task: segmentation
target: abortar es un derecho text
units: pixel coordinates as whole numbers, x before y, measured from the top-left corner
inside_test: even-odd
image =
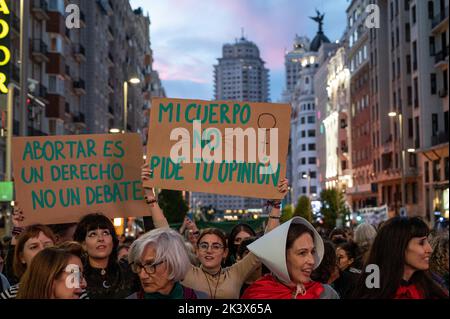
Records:
[[[119,202],[131,200],[143,200],[141,180],[126,180],[123,164],[120,160],[126,156],[126,149],[121,141],[106,140],[99,145],[95,139],[72,141],[39,141],[27,142],[21,160],[37,164],[22,168],[20,175],[21,180],[26,184],[32,184],[36,185],[31,192],[31,197],[34,209],[47,208],[52,208],[59,204],[64,207]],[[84,183],[82,187],[60,187],[62,183],[67,181]],[[86,185],[85,182],[95,182],[99,185]],[[74,160],[86,160],[80,163]],[[108,159],[116,159],[109,163]]]

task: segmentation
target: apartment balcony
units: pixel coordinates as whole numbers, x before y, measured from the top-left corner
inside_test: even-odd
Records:
[[[435,34],[439,33],[444,30],[449,28],[448,27],[448,21],[449,7],[447,6],[444,11],[442,11],[434,17],[433,21],[432,22],[432,33]]]
[[[47,64],[47,73],[50,74],[57,74],[64,75],[65,73],[65,67],[66,65],[64,56],[58,53],[47,53],[47,58],[50,60]]]
[[[80,112],[73,117],[73,121],[79,128],[84,127],[86,127],[86,123],[85,114],[81,112]]]
[[[448,143],[449,141],[449,137],[448,132],[446,132],[440,131],[442,132],[438,132],[437,135],[431,137],[431,145],[432,147],[435,146]]]
[[[48,94],[48,99],[49,103],[46,108],[46,117],[56,119],[64,119],[65,111],[65,98],[62,96],[58,94]]]
[[[73,88],[76,95],[85,95],[86,93],[85,83],[84,80],[80,79],[73,82]]]
[[[20,35],[20,20],[18,16],[16,14],[12,13],[11,12],[10,20],[11,18],[10,24],[12,28],[11,29],[18,35]]]
[[[31,3],[31,12],[36,19],[39,20],[49,20],[48,9],[48,4],[46,0],[32,0]]]
[[[30,47],[30,48],[32,59],[37,63],[49,62],[47,55],[48,51],[48,47],[42,39],[33,39],[35,40],[31,40]]]
[[[84,46],[83,46],[80,44],[75,44],[73,48],[73,50],[74,56],[78,63],[86,62],[86,55]]]
[[[448,46],[442,50],[435,55],[435,68],[439,68],[444,69],[448,67],[448,60],[449,48]]]
[[[50,18],[46,25],[47,30],[45,31],[58,34],[63,35],[66,33],[65,20],[64,16],[60,13],[55,11],[50,11],[48,14]]]

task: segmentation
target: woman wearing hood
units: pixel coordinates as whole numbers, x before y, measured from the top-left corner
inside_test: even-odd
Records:
[[[319,266],[324,254],[324,247],[322,239],[312,225],[304,219],[300,217],[294,217],[289,221],[280,226],[247,247],[254,254],[271,270],[271,274],[266,275],[252,284],[242,295],[242,299],[339,299],[338,294],[328,285],[312,281],[311,276],[312,271]],[[279,249],[279,247],[284,247],[284,249]]]

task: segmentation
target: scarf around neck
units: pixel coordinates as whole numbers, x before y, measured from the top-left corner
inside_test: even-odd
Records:
[[[184,299],[184,290],[182,285],[178,282],[176,282],[172,290],[169,295],[164,295],[158,292],[152,293],[145,293],[144,295],[144,299]]]
[[[321,283],[312,281],[303,285],[305,289],[305,294],[299,293],[296,286],[290,287],[285,285],[276,279],[273,275],[269,274],[264,276],[252,284],[244,293],[241,298],[244,299],[320,299],[320,295],[324,292],[324,288]]]

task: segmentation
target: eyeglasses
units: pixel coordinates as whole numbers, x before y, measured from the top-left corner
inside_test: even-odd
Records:
[[[148,275],[154,274],[156,271],[156,267],[164,262],[164,260],[158,262],[150,264],[145,264],[143,265],[139,263],[133,263],[131,264],[131,268],[134,273],[139,274],[143,268]]]
[[[205,252],[208,251],[211,246],[211,248],[212,251],[217,252],[223,249],[224,249],[224,245],[223,245],[219,243],[212,243],[210,246],[207,242],[203,242],[199,244],[198,243],[198,247],[201,251]]]

